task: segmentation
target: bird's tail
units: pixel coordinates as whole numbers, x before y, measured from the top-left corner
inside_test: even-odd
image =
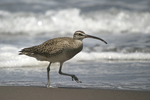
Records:
[[[27,55],[28,53],[29,52],[25,52],[24,49],[18,52],[21,52],[17,55],[24,55],[22,54]]]
[[[22,52],[17,55],[20,55],[25,54]],[[19,50],[19,52],[20,52],[20,51]]]
[[[24,55],[22,54],[27,55],[33,54],[32,51],[32,49],[30,48],[25,48],[20,51],[18,52],[21,52],[17,55]]]

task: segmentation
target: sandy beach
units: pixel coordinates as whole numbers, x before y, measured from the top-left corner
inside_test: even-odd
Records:
[[[17,86],[0,86],[0,100],[48,100],[46,99],[55,100],[150,100],[150,91],[140,91],[122,90],[113,90],[95,89],[91,89],[73,88],[55,88],[37,87],[29,87],[23,86],[25,87]]]

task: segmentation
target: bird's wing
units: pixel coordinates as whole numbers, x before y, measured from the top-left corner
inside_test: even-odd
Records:
[[[50,40],[49,40],[45,42],[40,45],[27,48],[25,48],[20,51],[21,53],[20,54],[30,55],[28,56],[36,54],[37,55],[38,54],[39,55],[48,57],[57,55],[63,52],[65,44],[64,46],[63,43],[62,43],[64,39],[52,39]]]
[[[51,39],[53,40],[49,40],[40,45],[39,46],[40,51],[39,49],[38,54],[46,56],[46,57],[53,56],[57,55],[63,52],[64,48],[64,47],[62,44],[61,46],[59,45],[62,41],[55,40]]]

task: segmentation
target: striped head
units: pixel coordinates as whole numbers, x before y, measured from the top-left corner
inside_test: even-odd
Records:
[[[83,40],[85,38],[86,34],[82,31],[76,31],[74,34],[73,38],[79,40]]]

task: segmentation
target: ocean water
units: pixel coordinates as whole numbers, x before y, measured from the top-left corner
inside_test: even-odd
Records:
[[[40,0],[0,0],[0,86],[8,86],[6,85],[15,86],[44,86],[47,82],[47,76],[46,69],[48,65],[48,62],[40,62],[33,58],[22,55],[23,56],[18,55],[18,51],[23,48],[41,44],[45,41],[57,37],[72,37],[74,32],[77,30],[83,30],[87,34],[97,36],[103,39],[109,43],[105,44],[102,42],[97,40],[89,39],[83,39],[84,46],[83,50],[73,58],[65,63],[63,67],[63,72],[76,74],[75,75],[83,82],[79,84],[73,81],[70,77],[58,75],[59,65],[58,63],[53,64],[51,68],[51,85],[55,87],[70,87],[93,88],[112,89],[135,90],[150,90],[150,22],[150,0],[91,0],[93,1],[87,0]]]

